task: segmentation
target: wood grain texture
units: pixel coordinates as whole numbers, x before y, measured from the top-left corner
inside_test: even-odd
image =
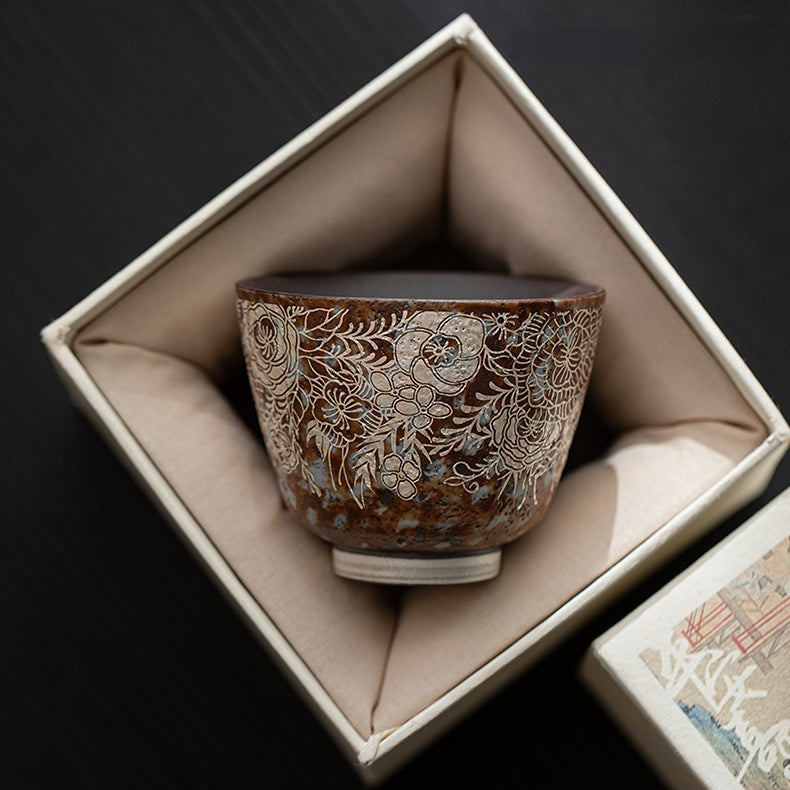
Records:
[[[6,0],[0,20],[0,82],[4,112],[0,129],[3,224],[0,300],[4,346],[2,520],[0,535],[0,602],[5,640],[1,653],[3,785],[10,787],[351,787],[357,781],[324,732],[107,448],[69,405],[37,339],[38,331],[224,187],[459,13],[468,10],[605,177],[680,272],[784,411],[790,411],[790,378],[785,347],[790,331],[786,280],[790,209],[790,33],[786,3],[588,2],[581,0],[347,1],[288,0],[213,2],[198,0],[111,4],[95,1]],[[598,619],[395,777],[388,786],[521,787],[527,774],[541,787],[659,785],[574,677],[586,644],[790,483],[790,464],[784,462],[766,494]],[[542,725],[525,729],[525,709]]]

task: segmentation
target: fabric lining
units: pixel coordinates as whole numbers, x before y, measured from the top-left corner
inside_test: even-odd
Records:
[[[426,69],[176,256],[81,331],[74,349],[94,380],[239,577],[296,650],[362,737],[403,723],[534,626],[701,495],[762,441],[766,429],[712,356],[576,182],[488,76],[468,55],[455,53]],[[337,578],[331,571],[329,547],[295,525],[281,504],[260,437],[249,430],[224,396],[220,383],[242,365],[234,305],[234,281],[271,272],[338,269],[374,257],[386,261],[408,260],[410,251],[445,240],[462,247],[478,258],[519,272],[579,279],[606,287],[608,299],[590,398],[617,441],[605,454],[565,476],[545,523],[506,549],[501,577],[478,585],[393,591]]]

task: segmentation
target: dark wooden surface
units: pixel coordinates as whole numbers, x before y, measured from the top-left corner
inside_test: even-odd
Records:
[[[2,237],[3,449],[0,590],[3,636],[0,652],[0,780],[5,787],[355,787],[356,779],[326,735],[109,450],[70,405],[37,340],[38,331],[248,169],[463,10],[467,9],[632,210],[716,319],[780,406],[788,411],[790,391],[786,345],[790,332],[785,274],[790,250],[790,41],[787,3],[504,0],[370,2],[160,0],[148,2],[4,0],[0,20]],[[586,628],[404,769],[388,786],[523,787],[658,786],[658,782],[574,677],[586,644],[790,483],[790,465],[785,462],[763,496]]]

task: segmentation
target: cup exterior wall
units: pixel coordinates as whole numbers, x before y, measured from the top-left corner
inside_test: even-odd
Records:
[[[256,292],[239,289],[238,311],[246,363],[260,424],[284,502],[306,528],[339,547],[359,550],[432,553],[474,552],[491,549],[516,539],[541,521],[557,488],[575,430],[591,372],[600,325],[603,295],[570,300],[509,301],[478,303],[443,301],[345,299]]]

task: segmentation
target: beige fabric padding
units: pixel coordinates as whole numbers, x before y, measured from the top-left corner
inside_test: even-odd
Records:
[[[464,55],[457,93],[458,55],[447,57],[408,83],[172,259],[85,328],[78,337],[74,349],[94,380],[248,589],[362,736],[404,722],[529,630],[697,498],[759,444],[766,430],[713,358],[576,183],[485,74]],[[275,270],[337,268],[374,255],[390,256],[438,239],[446,227],[451,240],[488,259],[497,258],[515,271],[565,275],[603,285],[609,293],[590,397],[618,438],[606,455],[566,476],[544,524],[506,549],[501,577],[478,585],[391,591],[334,577],[328,547],[299,528],[282,508],[260,438],[243,424],[220,390],[228,369],[241,365],[232,284],[242,277]]]
[[[728,424],[700,422],[653,429],[636,429],[624,435],[603,459],[575,470],[564,478],[547,517],[537,528],[505,549],[501,574],[491,582],[440,589],[416,588],[404,593],[380,698],[374,714],[375,732],[395,726],[413,715],[555,611],[673,515],[726,473],[755,443],[755,433]]]
[[[598,411],[615,430],[693,420],[722,420],[757,427],[761,424],[729,379],[586,194],[506,98],[474,62],[466,58],[455,111],[449,173],[450,240],[505,263],[515,272],[559,276],[591,282],[606,287],[607,298],[591,393]]]
[[[137,344],[194,362],[216,377],[241,359],[235,312],[235,281],[269,271],[329,269],[384,253],[390,257],[438,237],[445,172],[445,151],[453,96],[457,56],[449,56],[329,142],[171,260],[83,330],[80,340],[108,339]]]
[[[113,405],[249,592],[265,605],[265,610],[361,734],[370,731],[371,703],[378,692],[396,613],[386,589],[339,579],[332,571],[330,554],[322,541],[294,524],[285,511],[263,445],[242,423],[213,384],[194,364],[135,346],[107,342],[81,346],[80,356],[103,391],[111,393]]]

